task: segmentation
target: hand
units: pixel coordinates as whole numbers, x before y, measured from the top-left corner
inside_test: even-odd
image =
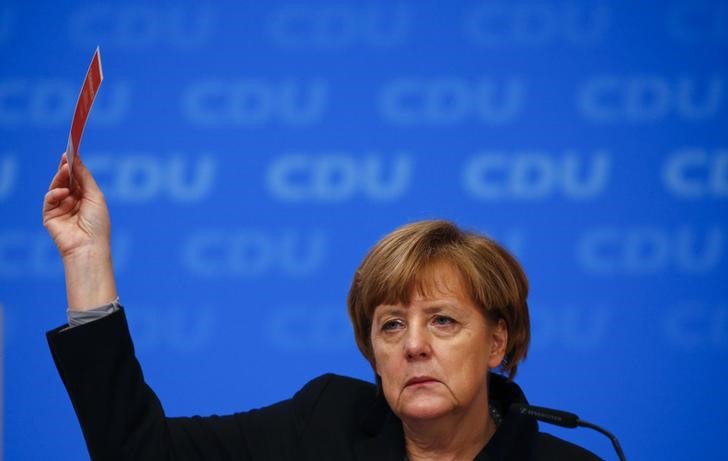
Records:
[[[66,154],[64,152],[58,170],[51,183],[43,205],[43,223],[59,250],[63,259],[71,258],[93,248],[104,249],[110,248],[110,221],[105,199],[90,173],[81,162],[77,155],[73,171],[74,181],[72,190],[69,185],[69,171]]]
[[[66,154],[63,154],[59,168],[51,183],[43,204],[43,223],[58,248],[64,263],[69,308],[81,310],[91,308],[107,303],[116,298],[116,292],[111,261],[110,238],[110,221],[107,206],[103,195],[92,176],[76,155],[73,167],[73,183],[69,186],[69,171]]]

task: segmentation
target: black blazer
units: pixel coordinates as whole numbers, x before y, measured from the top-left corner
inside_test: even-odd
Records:
[[[120,310],[104,318],[70,329],[60,327],[47,333],[52,355],[80,422],[92,460],[338,460],[404,461],[405,453],[402,425],[373,384],[350,378],[327,374],[310,381],[292,398],[261,409],[223,416],[167,418],[155,394],[144,382],[141,368],[135,356],[124,313]],[[511,403],[526,400],[519,387],[493,373],[490,384],[491,406],[495,406],[504,417],[496,432],[475,460],[597,460],[590,452],[552,436],[538,432],[537,422],[531,418],[506,410]]]

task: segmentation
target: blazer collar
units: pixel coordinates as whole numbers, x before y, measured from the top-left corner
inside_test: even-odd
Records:
[[[498,374],[490,373],[489,384],[489,404],[497,410],[503,417],[494,435],[475,460],[480,461],[529,460],[533,458],[538,435],[538,424],[535,418],[521,414],[515,411],[509,411],[511,405],[518,403],[529,403],[520,387],[515,383]]]

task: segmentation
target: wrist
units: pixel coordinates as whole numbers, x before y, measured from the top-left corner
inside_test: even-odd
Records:
[[[102,248],[88,249],[63,258],[66,282],[67,300],[69,309],[82,311],[94,308],[107,303],[116,298],[117,294],[113,271],[113,266],[110,251]]]
[[[77,267],[84,267],[90,264],[101,264],[111,259],[111,254],[110,243],[105,242],[94,244],[82,244],[65,253],[61,251],[61,258],[65,269]]]

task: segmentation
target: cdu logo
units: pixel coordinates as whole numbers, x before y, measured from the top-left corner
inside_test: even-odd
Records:
[[[464,26],[465,33],[473,43],[484,46],[501,47],[510,45],[521,46],[540,46],[552,44],[558,41],[580,46],[597,44],[605,40],[610,23],[610,12],[606,5],[589,5],[572,3],[557,5],[542,3],[513,4],[506,2],[499,3],[489,2],[476,7],[466,15]]]
[[[340,3],[323,5],[307,4],[293,4],[283,5],[275,11],[267,25],[268,31],[274,43],[283,48],[326,49],[340,49],[359,44],[375,47],[391,47],[404,44],[412,30],[412,13],[410,5],[385,3],[381,5],[347,4]]]
[[[9,152],[4,154],[0,155],[0,201],[4,201],[13,194],[15,188],[18,182],[19,171],[17,157]]]
[[[346,201],[359,196],[375,201],[393,201],[402,197],[407,191],[411,183],[413,167],[413,161],[411,155],[396,153],[385,160],[382,155],[371,154],[361,157],[350,155],[324,154],[320,155],[292,154],[281,156],[270,164],[265,176],[266,186],[271,195],[277,199],[289,202],[310,202],[329,203]]]
[[[595,228],[583,233],[576,245],[576,255],[578,263],[585,271],[598,275],[651,275],[671,270],[677,273],[697,275],[710,273],[720,264],[724,250],[724,231],[715,225],[702,232],[686,226],[681,226],[675,229],[652,227],[619,228],[613,227]]]
[[[215,25],[215,11],[209,6],[200,5],[192,6],[170,5],[162,6],[117,4],[115,5],[84,5],[73,12],[68,23],[70,40],[80,44],[97,43],[129,49],[144,49],[151,46],[167,45],[182,49],[199,47],[212,41]]]
[[[0,232],[0,278],[8,279],[15,278],[50,278],[62,276],[63,270],[57,249],[51,239],[44,233],[10,229]],[[129,233],[122,230],[115,231],[112,241],[112,249],[114,256],[114,268],[119,272],[124,271],[128,262],[132,242]]]
[[[728,149],[719,149],[711,151],[699,148],[684,148],[671,153],[662,165],[661,174],[663,183],[667,190],[677,197],[685,199],[722,198],[728,198]]]
[[[514,121],[523,110],[525,101],[526,85],[520,78],[512,77],[501,80],[491,79],[483,79],[473,82],[457,77],[435,79],[413,78],[399,78],[389,82],[383,86],[378,98],[379,112],[384,120],[393,125],[451,125],[471,121],[489,124],[506,124]]]
[[[294,229],[285,229],[281,231],[267,231],[256,229],[239,229],[235,230],[213,229],[203,229],[191,233],[183,244],[181,251],[181,260],[184,268],[192,274],[202,277],[217,277],[221,276],[240,277],[254,277],[274,273],[293,277],[310,276],[318,271],[323,263],[328,244],[328,238],[319,230],[306,231]]]
[[[210,195],[215,180],[217,165],[217,159],[208,153],[193,157],[177,154],[164,158],[147,154],[130,154],[126,155],[110,154],[93,154],[88,156],[86,162],[89,168],[94,174],[99,185],[110,201],[133,203],[141,203],[153,201],[163,197],[175,202],[182,203],[198,202]]]
[[[676,2],[669,6],[665,17],[668,31],[673,38],[680,42],[688,44],[728,43],[728,5],[724,2]]]
[[[313,79],[309,81],[300,81],[288,79],[278,82],[259,80],[245,80],[228,82],[219,80],[200,81],[192,84],[184,90],[181,99],[181,109],[186,119],[191,123],[202,126],[257,126],[276,122],[290,126],[312,125],[320,121],[328,102],[329,85],[325,80]]]
[[[280,307],[276,308],[267,308],[262,311],[269,313],[268,320],[265,324],[267,338],[274,347],[288,351],[314,350],[325,352],[348,350],[351,346],[351,327],[345,309],[337,308]]]
[[[12,126],[24,124],[37,125],[62,125],[68,123],[78,95],[78,86],[67,81],[44,79],[33,80],[23,79],[0,80],[0,125]],[[130,84],[117,81],[103,90],[105,94],[94,103],[93,123],[104,125],[117,124],[122,121],[128,112],[131,93]]]
[[[135,308],[129,315],[129,326],[134,334],[134,346],[143,350],[170,350],[187,353],[201,350],[210,344],[215,334],[217,316],[213,310],[207,306],[198,306],[188,309],[177,304],[171,307],[159,307]]]
[[[728,305],[717,305],[694,302],[686,302],[674,306],[668,310],[663,320],[663,330],[669,343],[679,348],[688,350],[709,349],[724,350],[728,349]]]
[[[611,317],[610,310],[603,306],[591,306],[587,308],[580,308],[568,305],[556,308],[544,306],[531,310],[534,347],[560,347],[565,349],[576,350],[593,349],[603,344],[610,329]]]
[[[588,156],[579,155],[570,149],[563,154],[556,156],[540,152],[518,152],[512,153],[488,152],[479,154],[469,159],[464,165],[462,175],[463,186],[467,194],[475,199],[487,201],[502,200],[540,200],[559,195],[575,200],[584,200],[593,199],[604,194],[610,174],[611,159],[605,150],[599,150]]]
[[[478,229],[480,229],[483,234],[496,241],[507,249],[512,254],[520,260],[525,258],[527,238],[527,231],[523,228],[518,227],[512,228],[507,228],[494,231],[485,226],[479,226]]]
[[[716,76],[706,79],[684,76],[671,80],[662,76],[646,75],[629,77],[609,76],[597,76],[586,81],[577,89],[576,100],[578,110],[585,119],[598,123],[643,123],[659,121],[671,115],[686,121],[700,121],[714,118],[720,109],[723,100],[724,80]]]

